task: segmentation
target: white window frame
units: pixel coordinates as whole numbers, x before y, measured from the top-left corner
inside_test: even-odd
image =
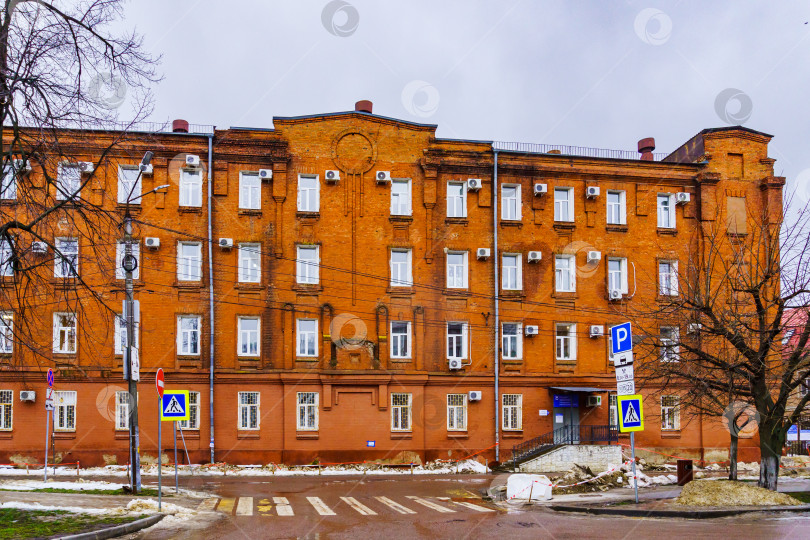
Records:
[[[79,270],[79,242],[78,238],[65,237],[55,238],[54,244],[56,249],[54,256],[54,276],[58,278],[73,278],[78,276]]]
[[[623,190],[607,190],[606,195],[606,223],[609,225],[626,225],[627,221],[626,216],[626,192]],[[616,202],[611,201],[611,197],[616,195],[618,195],[619,200]]]
[[[467,409],[468,398],[467,394],[447,394],[447,431],[467,431],[467,424],[468,420]]]
[[[397,392],[391,394],[391,432],[412,432],[412,409],[413,397],[411,393],[405,393]]]
[[[177,318],[177,355],[182,356],[200,356],[201,352],[202,317],[198,315],[179,315]],[[185,321],[191,322],[196,321],[196,328],[191,327],[187,328],[182,327]],[[193,338],[196,334],[196,350],[193,346],[194,342]],[[187,334],[188,339],[184,340]]]
[[[413,287],[412,264],[412,249],[391,249],[389,254],[390,266],[390,287]],[[406,254],[405,261],[394,261],[394,253],[402,253]]]
[[[178,427],[183,430],[199,430],[200,416],[199,417],[200,405],[200,392],[196,391],[189,391],[189,400],[187,404],[189,415],[189,420],[180,420]]]
[[[522,431],[522,394],[502,394],[502,429],[505,431]]]
[[[555,323],[555,354],[556,360],[567,361],[573,361],[577,359],[577,338],[576,329],[577,325],[574,323]],[[565,330],[566,334],[561,334],[561,330]]]
[[[306,212],[315,213],[319,212],[319,200],[320,184],[318,175],[299,174],[297,188],[297,208],[299,212]]]
[[[318,431],[319,427],[319,392],[297,392],[296,397],[296,431]]]
[[[78,199],[82,183],[82,171],[78,163],[72,163],[64,162],[59,164],[57,169],[56,196],[56,201],[69,200]],[[68,169],[72,172],[67,173]]]
[[[76,314],[67,312],[55,312],[53,315],[53,352],[59,354],[76,354],[78,346],[77,323]],[[61,317],[69,317],[72,321],[72,326],[64,325],[63,327]],[[72,339],[72,348],[70,345]]]
[[[519,253],[503,253],[501,257],[501,286],[502,290],[522,290],[522,255]],[[510,261],[510,265],[506,266],[508,261]]]
[[[241,357],[259,357],[261,354],[261,318],[257,316],[237,316],[237,355]],[[255,322],[255,329],[245,328],[246,321]]]
[[[202,246],[201,242],[178,242],[177,247],[177,280],[189,282],[198,281],[202,281]],[[187,247],[195,252],[188,254],[184,251]]]
[[[181,168],[178,194],[178,205],[184,207],[202,207],[202,193],[203,177],[201,168]]]
[[[501,322],[501,351],[502,359],[507,360],[522,360],[522,327],[522,323],[512,322]],[[514,328],[514,333],[507,334],[506,331],[507,324],[511,329]]]
[[[12,311],[9,310],[0,312],[0,354],[12,354],[14,347],[14,315]]]
[[[557,254],[555,257],[555,290],[558,292],[576,292],[576,260],[574,254]],[[566,267],[561,267],[561,261],[567,261]],[[568,288],[563,286],[568,284]]]
[[[238,246],[238,254],[239,260],[238,279],[240,283],[261,283],[261,244],[257,243],[240,243]]]
[[[240,391],[238,394],[238,416],[237,423],[239,431],[254,431],[260,429],[260,392],[254,391]]]
[[[660,397],[661,417],[661,427],[662,431],[675,431],[680,430],[680,397],[673,395],[665,395]]]
[[[261,210],[261,180],[257,172],[241,171],[239,181],[239,208],[246,210]]]
[[[131,189],[133,197],[129,204],[141,204],[142,186],[142,177],[139,166],[135,165],[119,165],[118,170],[118,187],[117,202],[120,204],[126,204]],[[135,172],[135,178],[128,179],[127,174]]]
[[[13,427],[13,400],[14,394],[13,390],[7,389],[0,389],[0,431],[12,431]]]
[[[118,241],[116,244],[116,263],[115,271],[116,279],[122,280],[126,278],[126,273],[122,265],[123,260],[125,253],[126,241]],[[138,264],[133,272],[133,279],[140,279],[140,242],[134,239],[131,243],[131,254],[135,257]]]
[[[466,183],[462,181],[449,181],[446,185],[447,211],[447,218],[467,218],[467,194]],[[451,194],[451,187],[460,189],[460,195]]]
[[[678,261],[670,260],[659,260],[658,263],[659,287],[659,294],[663,296],[676,296],[679,294],[678,271]],[[665,264],[666,268],[662,268]]]
[[[448,251],[446,255],[446,285],[448,289],[464,289],[468,288],[468,251]],[[461,257],[461,262],[455,261],[451,262],[451,258]]]
[[[319,283],[320,252],[319,251],[320,246],[316,245],[298,245],[296,253],[296,283],[303,284],[315,285]]]
[[[609,417],[609,426],[613,429],[618,429],[618,401],[617,399],[618,395],[610,393],[608,397]]]
[[[607,262],[608,286],[609,290],[617,289],[623,294],[628,294],[628,263],[627,258],[617,257],[608,257]],[[616,265],[618,265],[618,270],[616,269]]]
[[[393,359],[409,359],[412,357],[411,348],[411,321],[390,321],[390,357]],[[399,331],[395,333],[394,328],[395,324],[402,324],[406,325],[405,333]],[[404,346],[405,354],[402,353],[403,347]]]
[[[659,339],[660,343],[659,352],[659,360],[662,362],[680,362],[680,350],[678,345],[680,338],[680,328],[676,326],[662,326],[660,329],[660,334]]]
[[[296,357],[309,358],[318,357],[318,323],[317,319],[307,318],[300,318],[296,320]],[[302,323],[312,323],[315,328],[302,330]],[[310,351],[308,344],[312,344],[314,353]]]
[[[574,187],[554,187],[554,221],[559,222],[575,222],[574,195]],[[566,197],[562,197],[563,193]]]
[[[130,393],[127,391],[116,391],[115,398],[115,431],[127,431],[129,428],[129,422],[130,410],[129,403]]]
[[[9,277],[14,275],[14,270],[12,258],[13,256],[13,246],[9,239],[5,238],[0,239],[0,276]]]
[[[501,219],[505,221],[520,221],[522,218],[522,213],[521,188],[521,184],[501,184]],[[514,195],[507,195],[506,190],[514,189]]]
[[[77,391],[54,391],[54,400],[55,408],[53,414],[53,423],[54,431],[61,432],[72,432],[76,431],[76,427],[77,417],[76,418],[77,409],[76,405],[77,395]]]
[[[114,314],[114,355],[124,355],[126,350],[127,328],[126,321],[123,316],[123,314]],[[134,332],[133,349],[139,349],[139,323],[136,318],[134,322]]]
[[[659,193],[657,196],[657,224],[658,228],[671,229],[676,229],[675,195],[670,193]]]
[[[392,179],[390,190],[390,214],[393,216],[408,216],[412,215],[412,188],[411,179]]]
[[[3,168],[2,175],[2,185],[0,185],[0,200],[16,200],[17,196],[17,170],[11,163],[7,163]]]
[[[448,359],[466,360],[468,356],[468,340],[469,338],[468,323],[460,321],[448,321],[446,324],[446,350]],[[450,334],[450,325],[461,325],[461,334]],[[457,353],[460,345],[461,350],[459,356]]]

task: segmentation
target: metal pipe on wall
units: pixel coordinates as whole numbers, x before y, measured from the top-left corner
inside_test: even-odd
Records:
[[[499,394],[499,299],[499,273],[498,260],[499,260],[498,249],[498,152],[493,145],[494,159],[492,194],[493,216],[493,254],[494,280],[494,379],[495,435],[495,461],[499,461],[499,431],[500,427],[499,420],[500,413],[499,406],[500,401]]]
[[[213,256],[212,215],[212,170],[213,132],[208,137],[208,160],[207,183],[207,226],[209,301],[209,389],[210,446],[210,463],[215,463],[214,413],[214,370],[215,366],[214,331],[215,324],[214,315],[214,287],[212,254]]]

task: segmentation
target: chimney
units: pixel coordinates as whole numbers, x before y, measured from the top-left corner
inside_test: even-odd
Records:
[[[185,120],[181,119],[177,119],[172,121],[172,132],[177,133],[188,133],[189,129],[189,122]]]
[[[371,114],[373,105],[371,101],[367,100],[361,100],[356,102],[355,107],[355,112],[362,112]]]
[[[655,148],[655,141],[653,137],[649,137],[639,140],[638,145],[638,152],[641,153],[641,160],[646,161],[654,161],[653,151]]]

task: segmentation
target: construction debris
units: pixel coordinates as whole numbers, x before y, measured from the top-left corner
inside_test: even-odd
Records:
[[[786,506],[801,505],[800,501],[786,494],[772,491],[740,482],[725,480],[695,480],[685,485],[678,499],[673,502],[678,505],[689,506],[766,506],[773,505]]]

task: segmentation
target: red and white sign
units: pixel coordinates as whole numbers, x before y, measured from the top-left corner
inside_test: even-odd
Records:
[[[164,393],[164,389],[165,383],[163,368],[159,368],[156,373],[155,381],[157,392],[160,398],[162,398]]]

